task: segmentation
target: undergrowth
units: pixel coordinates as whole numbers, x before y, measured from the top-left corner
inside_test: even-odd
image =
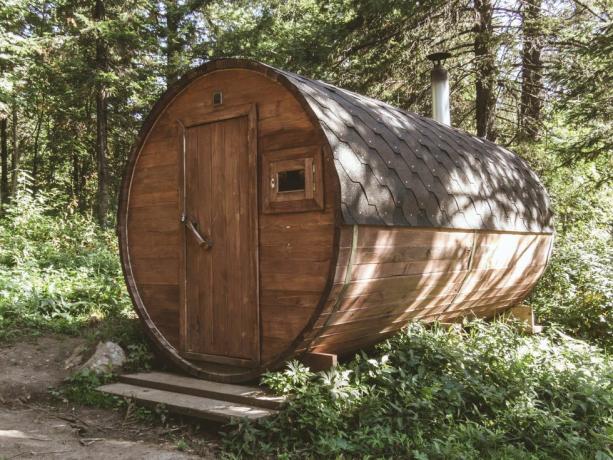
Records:
[[[239,458],[382,458],[448,459],[611,458],[610,444],[613,436],[613,369],[610,359],[596,348],[553,329],[543,336],[524,336],[509,324],[476,322],[468,323],[466,331],[446,330],[412,323],[404,332],[378,346],[376,356],[359,355],[348,364],[327,372],[315,374],[296,362],[290,363],[286,371],[265,375],[263,382],[278,393],[289,395],[292,401],[274,418],[258,422],[238,422],[224,439],[225,456]]]
[[[43,193],[33,194],[23,182],[18,193],[13,199],[12,204],[4,208],[0,221],[0,343],[9,343],[27,336],[49,333],[80,335],[87,339],[92,350],[97,342],[111,340],[122,346],[126,352],[127,361],[124,367],[127,371],[144,370],[151,368],[152,356],[141,325],[133,311],[125,286],[119,262],[116,236],[112,230],[101,230],[90,216],[80,214],[69,207],[59,209],[51,205],[54,198]],[[76,374],[69,383],[66,398],[75,402],[92,404],[96,401],[101,402],[100,395],[93,392],[98,378],[109,380],[109,376],[100,377]]]
[[[602,238],[580,238],[571,234],[558,237],[552,258],[545,274],[528,300],[535,310],[539,323],[546,326],[556,325],[564,329],[567,333],[596,344],[610,351],[613,344],[613,245],[609,236]]]
[[[116,238],[112,230],[101,230],[90,216],[84,216],[68,208],[56,209],[51,206],[52,199],[41,192],[35,196],[23,185],[10,206],[4,208],[0,223],[0,342],[13,340],[26,334],[35,334],[42,331],[70,334],[77,334],[89,331],[99,336],[104,333],[111,335],[118,334],[129,342],[135,338],[136,322],[124,284],[118,259]],[[113,322],[113,329],[103,327],[105,321]]]

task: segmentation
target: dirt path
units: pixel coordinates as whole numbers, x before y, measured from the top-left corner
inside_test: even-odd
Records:
[[[116,429],[108,428],[119,421],[115,414],[105,414],[100,411],[82,411],[76,421],[60,419],[61,414],[54,411],[47,411],[43,408],[30,407],[22,409],[10,409],[0,408],[0,459],[26,458],[75,459],[150,459],[161,460],[197,458],[198,457],[180,452],[168,445],[155,443],[150,433],[141,433],[143,440],[137,440],[139,434],[132,431],[118,433]],[[89,431],[80,427],[83,422],[95,427]],[[100,428],[99,423],[103,421],[107,428]],[[115,426],[121,427],[121,422]]]
[[[6,403],[25,402],[47,396],[49,387],[58,386],[69,374],[71,370],[65,369],[65,361],[79,345],[84,345],[85,341],[80,338],[56,336],[47,336],[30,340],[18,342],[8,347],[0,347],[0,404]]]
[[[0,348],[0,460],[37,458],[42,459],[150,459],[155,460],[204,458],[213,458],[213,444],[202,440],[195,449],[192,442],[189,447],[181,441],[186,430],[181,426],[164,427],[148,425],[131,418],[126,420],[124,415],[118,411],[76,407],[51,400],[48,389],[59,385],[70,371],[64,368],[66,360],[76,347],[84,343],[82,339],[57,336],[49,336]],[[179,446],[198,454],[180,452]]]

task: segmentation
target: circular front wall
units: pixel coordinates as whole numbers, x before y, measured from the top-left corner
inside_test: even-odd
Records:
[[[301,335],[315,319],[322,304],[335,262],[335,189],[336,185],[333,165],[322,140],[321,128],[313,123],[294,95],[285,86],[255,70],[243,69],[221,69],[188,78],[190,83],[181,82],[182,89],[165,95],[150,116],[126,172],[119,211],[122,261],[127,283],[135,306],[151,337],[174,363],[194,375],[224,381],[239,381],[255,377],[265,369],[290,356]],[[257,110],[257,157],[275,155],[296,147],[317,147],[323,150],[324,205],[322,210],[303,212],[262,213],[258,205],[257,246],[259,317],[259,364],[255,367],[231,367],[186,359],[180,351],[183,343],[182,331],[183,239],[184,225],[180,222],[183,204],[182,191],[183,176],[182,157],[183,130],[177,120],[211,119],[209,114],[255,103]],[[214,92],[222,92],[223,104],[217,107],[212,106]]]

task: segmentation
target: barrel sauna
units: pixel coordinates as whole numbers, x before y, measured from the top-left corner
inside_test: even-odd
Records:
[[[247,381],[305,352],[343,354],[383,340],[412,320],[451,322],[468,315],[488,318],[520,302],[526,297],[545,269],[552,243],[552,217],[547,193],[535,174],[520,157],[490,142],[358,94],[248,60],[216,59],[186,74],[161,97],[146,120],[129,160],[121,191],[118,221],[122,266],[133,304],[148,333],[167,358],[193,376],[228,382]]]

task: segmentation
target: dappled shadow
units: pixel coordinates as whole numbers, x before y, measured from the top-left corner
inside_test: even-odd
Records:
[[[351,247],[340,247],[339,264],[343,269],[338,271],[336,278],[337,287],[331,308],[322,315],[322,331],[314,345],[314,350],[334,349],[339,352],[351,350],[380,340],[385,334],[398,330],[409,321],[419,319],[427,321],[439,320],[448,323],[470,314],[483,317],[490,316],[519,302],[526,296],[545,268],[551,235],[547,235],[432,229],[391,228],[368,226],[359,226],[356,247],[349,263]]]
[[[371,224],[398,226],[497,230],[527,232],[552,232],[552,216],[546,191],[534,173],[521,158],[501,147],[421,116],[400,110],[381,102],[320,82],[285,73],[304,96],[320,122],[332,149],[340,179],[343,217],[346,223]]]
[[[286,74],[304,96],[320,123],[331,147],[340,182],[342,215],[345,223],[359,225],[357,250],[348,276],[346,271],[338,273],[336,295],[320,323],[321,333],[314,348],[350,349],[374,342],[413,319],[452,321],[465,315],[489,316],[522,300],[542,274],[547,258],[552,230],[552,215],[547,194],[539,180],[522,159],[502,147],[423,117],[397,109],[386,104],[324,83]],[[350,248],[342,248],[340,266],[348,267]]]

